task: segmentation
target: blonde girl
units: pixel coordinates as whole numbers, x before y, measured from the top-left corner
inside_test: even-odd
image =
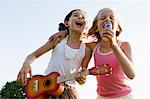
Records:
[[[99,11],[94,20],[93,23],[92,27],[90,29],[88,34],[93,36],[94,35],[97,39],[97,41],[95,42],[88,43],[87,46],[90,47],[90,48],[93,53],[95,66],[100,66],[98,67],[105,66],[110,66],[112,69],[112,74],[108,75],[110,76],[104,75],[100,75],[96,76],[97,80],[97,99],[133,99],[132,94],[132,90],[129,84],[130,80],[132,80],[135,76],[134,69],[134,65],[132,61],[132,55],[131,48],[129,42],[119,40],[119,35],[120,35],[122,31],[122,27],[119,22],[118,18],[114,10],[110,8],[104,8]],[[64,37],[65,34],[66,36],[66,32],[58,32],[60,33],[54,35],[55,40],[58,36]],[[105,25],[108,24],[109,22],[110,26],[109,28],[105,28]],[[83,79],[81,76],[80,79]]]
[[[98,96],[97,99],[133,99],[132,96],[131,92],[132,90],[129,84],[129,81],[133,79],[135,77],[134,68],[133,70],[134,66],[132,60],[132,56],[130,44],[127,42],[126,42],[119,40],[119,37],[118,37],[122,31],[122,28],[119,22],[116,14],[114,10],[110,8],[102,8],[98,13],[93,22],[93,24],[90,30],[89,29],[89,34],[95,34],[98,39],[98,42],[89,44],[92,50],[93,50],[93,54],[94,58],[95,66],[99,66],[108,65],[111,67],[112,67],[112,74],[108,76],[104,75],[101,75],[97,76],[97,92]],[[109,28],[105,28],[106,23],[110,23],[112,26]]]

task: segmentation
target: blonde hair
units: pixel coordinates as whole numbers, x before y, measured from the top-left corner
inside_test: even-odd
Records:
[[[102,11],[106,10],[110,10],[114,12],[116,17],[117,15],[117,14],[115,10],[111,8],[104,8],[100,10],[94,19],[93,22],[92,26],[89,30],[89,35],[93,35],[93,34],[97,36],[99,40],[101,38],[97,30],[98,14],[99,15]],[[116,36],[119,36],[122,31],[122,27],[121,23],[118,18],[117,16],[117,18],[118,28],[116,32]]]

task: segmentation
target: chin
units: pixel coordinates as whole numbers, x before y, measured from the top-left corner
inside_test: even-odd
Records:
[[[78,33],[82,34],[83,32],[83,30],[78,30]]]
[[[81,33],[81,35],[84,30],[82,29],[75,29],[74,31],[78,33]]]

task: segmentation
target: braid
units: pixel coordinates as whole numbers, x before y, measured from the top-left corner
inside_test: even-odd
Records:
[[[58,30],[60,31],[69,29],[66,27],[64,23],[60,23],[59,26]]]

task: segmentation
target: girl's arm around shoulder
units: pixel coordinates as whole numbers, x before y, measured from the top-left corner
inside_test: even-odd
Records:
[[[92,50],[90,46],[86,46],[85,52],[85,56],[82,62],[82,68],[83,70],[87,69],[89,62],[92,56]]]
[[[27,74],[30,73],[30,77],[31,79],[32,75],[30,64],[37,58],[48,51],[53,48],[57,45],[59,40],[55,39],[57,40],[47,40],[49,41],[45,43],[47,44],[45,44],[41,47],[26,57],[26,58],[21,69],[18,74],[17,79],[19,81],[23,84],[26,85],[27,82],[26,79]]]
[[[34,52],[32,54],[37,58],[47,52],[52,49],[60,42],[60,38],[56,38],[54,39],[49,39],[44,45],[39,48]]]
[[[81,65],[82,67],[81,66],[81,71],[83,71],[87,69],[88,67],[89,62],[91,58],[92,54],[91,48],[88,46],[86,46],[85,52],[85,56],[83,60]],[[84,75],[81,73],[77,73],[75,79],[80,85],[84,84],[86,80],[86,75]]]
[[[50,40],[55,39],[59,39],[59,41],[60,41],[68,35],[68,32],[65,30],[61,30],[63,31],[60,31],[52,35],[49,39]]]

